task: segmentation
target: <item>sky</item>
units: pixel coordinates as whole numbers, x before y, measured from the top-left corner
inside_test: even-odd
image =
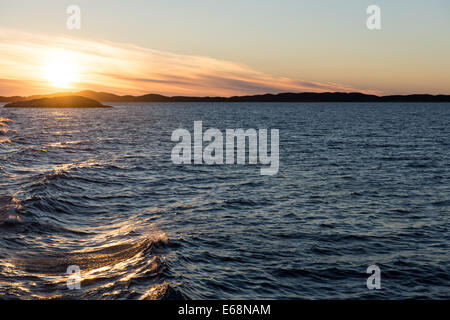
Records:
[[[323,0],[319,1],[269,0],[135,0],[121,1],[49,0],[31,1],[0,1],[0,95],[25,95],[90,89],[125,94],[158,93],[168,95],[219,95],[226,96],[264,93],[317,91],[356,91],[378,94],[404,94],[417,93],[450,94],[450,0],[411,1],[401,0]],[[374,4],[381,8],[381,30],[370,30],[366,27],[367,7]],[[81,8],[81,30],[67,29],[67,7],[73,3]]]

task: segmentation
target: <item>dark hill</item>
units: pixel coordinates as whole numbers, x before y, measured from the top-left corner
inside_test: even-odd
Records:
[[[43,98],[35,99],[13,102],[5,105],[4,108],[111,108],[108,106],[106,106],[95,100],[80,96],[74,96],[64,96],[47,98]]]
[[[425,94],[399,95],[379,96],[360,93],[331,92],[317,93],[312,92],[268,94],[227,97],[215,97],[167,96],[156,94],[147,94],[139,96],[126,95],[122,96],[104,92],[97,92],[89,90],[69,94],[105,102],[450,102],[450,95],[433,95]],[[34,99],[61,97],[67,96],[69,93],[57,93],[49,95],[38,95],[27,97],[0,97],[0,102],[20,101]]]

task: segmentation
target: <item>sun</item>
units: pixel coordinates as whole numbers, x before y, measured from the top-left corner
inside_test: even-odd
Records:
[[[71,88],[72,83],[78,80],[78,68],[76,64],[69,54],[63,52],[59,52],[53,54],[48,60],[45,64],[44,69],[44,73],[45,77],[54,87],[63,88]]]

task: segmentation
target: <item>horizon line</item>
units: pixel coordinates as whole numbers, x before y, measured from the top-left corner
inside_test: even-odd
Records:
[[[428,93],[400,93],[380,95],[376,94],[366,93],[359,91],[326,91],[322,92],[308,91],[284,91],[275,93],[271,92],[266,92],[253,94],[235,95],[168,95],[152,92],[138,95],[130,94],[121,94],[113,92],[101,91],[97,91],[89,89],[83,89],[85,90],[73,91],[58,91],[50,93],[26,95],[0,95],[0,98],[17,98],[44,97],[67,95],[75,95],[83,93],[103,94],[112,95],[122,98],[127,97],[133,97],[137,98],[152,95],[170,98],[180,98],[178,97],[187,98],[224,98],[226,99],[244,97],[269,96],[276,96],[290,94],[296,95],[303,94],[319,95],[334,94],[357,94],[367,96],[380,97],[378,98],[400,96],[404,97],[409,96],[450,96],[450,94],[440,93],[436,94]]]
[[[241,95],[225,97],[221,96],[166,96],[161,94],[149,93],[142,95],[119,95],[112,93],[100,91],[86,90],[82,90],[77,92],[58,92],[50,94],[23,96],[9,96],[11,97],[0,96],[0,102],[4,103],[37,100],[49,98],[77,96],[86,98],[100,102],[133,103],[145,103],[182,102],[186,103],[207,102],[270,102],[274,103],[279,102],[381,102],[441,102],[445,103],[450,102],[450,95],[442,94],[409,94],[405,95],[399,94],[379,96],[374,94],[368,94],[360,92],[292,92],[266,93],[251,95]]]

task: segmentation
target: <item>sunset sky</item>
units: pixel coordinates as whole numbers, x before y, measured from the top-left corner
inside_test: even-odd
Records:
[[[236,0],[218,1],[210,0],[112,1],[58,0],[30,1],[0,1],[0,96],[41,94],[63,91],[96,90],[120,94],[211,95],[225,96],[264,93],[315,91],[357,91],[380,94],[432,93],[450,94],[450,0],[415,1],[397,0],[376,0],[372,1],[350,0],[297,1]],[[376,3],[381,9],[382,30],[371,31],[366,28],[366,7]],[[67,6],[75,4],[81,7],[81,30],[69,30],[66,26]]]

